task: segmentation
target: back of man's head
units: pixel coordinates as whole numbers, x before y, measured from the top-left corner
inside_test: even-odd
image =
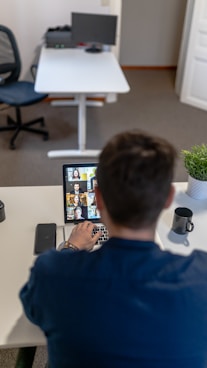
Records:
[[[156,222],[159,215],[164,206],[170,192],[171,184],[173,177],[174,165],[176,157],[176,152],[173,146],[168,142],[162,138],[154,137],[143,132],[135,131],[120,133],[112,138],[106,145],[100,155],[97,171],[97,182],[107,210],[111,218],[114,223],[134,229],[151,226]]]

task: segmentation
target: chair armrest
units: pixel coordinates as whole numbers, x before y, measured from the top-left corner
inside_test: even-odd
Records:
[[[5,77],[4,79],[1,75],[0,78],[0,85],[3,85],[5,82]]]
[[[35,81],[36,75],[36,73],[38,66],[37,64],[32,64],[30,68],[31,73],[34,81]]]

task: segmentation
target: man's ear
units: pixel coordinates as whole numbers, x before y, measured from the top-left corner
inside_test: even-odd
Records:
[[[165,203],[164,208],[167,209],[172,204],[174,197],[175,192],[175,188],[173,184],[171,184],[169,193]]]
[[[96,184],[95,189],[95,194],[96,200],[97,208],[100,212],[103,208],[103,199],[99,188]]]

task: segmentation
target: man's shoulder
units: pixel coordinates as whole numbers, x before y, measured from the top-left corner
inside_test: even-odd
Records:
[[[52,265],[56,262],[58,255],[59,252],[57,250],[53,249],[51,249],[39,255],[36,260],[34,266],[37,268],[45,267],[44,268],[48,265]]]
[[[191,250],[193,251],[187,255],[177,254],[172,255],[171,257],[173,258],[173,256],[178,260],[179,260],[184,263],[189,262],[187,263],[192,263],[194,262],[199,263],[205,265],[206,271],[207,271],[206,263],[207,261],[207,252],[202,250],[196,249],[195,250]]]
[[[193,260],[195,260],[195,263],[198,264],[199,269],[203,269],[203,271],[204,269],[207,274],[207,269],[206,264],[207,266],[207,251],[199,250],[194,250],[191,255]]]
[[[90,253],[86,251],[75,251],[66,250],[60,251],[52,249],[41,254],[35,261],[34,268],[37,273],[45,274],[49,275],[62,273],[63,270],[67,270],[66,274],[73,274],[73,271],[77,273],[78,265],[80,269],[80,263],[86,267],[89,262],[88,258],[89,258]]]
[[[163,273],[169,277],[174,277],[178,280],[191,280],[197,282],[202,281],[207,281],[207,266],[206,268],[207,260],[207,252],[200,250],[194,250],[188,255],[175,254],[171,252],[167,251],[163,251]]]

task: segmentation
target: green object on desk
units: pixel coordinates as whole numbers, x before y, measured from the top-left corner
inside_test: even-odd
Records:
[[[20,348],[18,354],[16,363],[15,368],[32,368],[36,351],[36,347],[22,347],[24,348]]]

